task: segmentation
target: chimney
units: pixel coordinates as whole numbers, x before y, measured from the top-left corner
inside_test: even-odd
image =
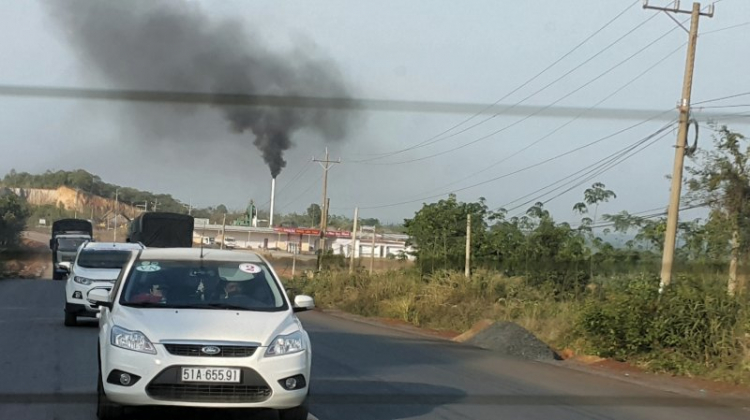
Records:
[[[272,177],[271,190],[270,208],[269,227],[273,227],[274,210],[275,198],[275,176],[273,179]]]

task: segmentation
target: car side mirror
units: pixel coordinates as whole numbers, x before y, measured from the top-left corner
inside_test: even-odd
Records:
[[[315,307],[314,300],[311,296],[305,295],[297,295],[294,299],[294,303],[293,312],[301,312],[313,309]]]
[[[50,249],[54,249],[54,239],[50,239],[49,244]]]
[[[72,269],[72,266],[70,262],[60,262],[58,265],[59,268],[67,274],[71,274],[70,273]]]
[[[87,300],[93,304],[99,306],[103,306],[112,309],[112,303],[110,297],[110,292],[105,289],[101,288],[94,288],[88,292],[87,296]]]

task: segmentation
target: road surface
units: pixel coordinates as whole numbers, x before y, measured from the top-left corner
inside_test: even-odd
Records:
[[[416,336],[397,330],[344,319],[319,312],[308,312],[300,315],[312,338],[314,356],[310,411],[321,420],[458,419],[533,419],[650,420],[748,419],[750,414],[742,405],[750,406],[748,401],[691,398],[549,364],[506,359],[492,352],[436,339]],[[63,327],[63,283],[46,280],[1,280],[0,285],[0,334],[3,344],[0,354],[0,418],[17,420],[68,419],[87,420],[95,418],[96,350],[96,320],[75,328]],[[133,414],[140,418],[212,419],[218,418],[274,419],[273,412],[251,415],[241,412],[142,410]]]

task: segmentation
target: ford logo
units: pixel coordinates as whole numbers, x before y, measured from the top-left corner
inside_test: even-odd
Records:
[[[206,346],[201,348],[201,352],[204,354],[209,355],[215,355],[219,354],[221,351],[220,347],[214,346]]]

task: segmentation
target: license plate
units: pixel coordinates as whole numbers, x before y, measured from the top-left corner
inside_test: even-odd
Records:
[[[183,382],[191,382],[236,383],[240,383],[240,369],[234,368],[197,367],[183,367],[181,378]]]

